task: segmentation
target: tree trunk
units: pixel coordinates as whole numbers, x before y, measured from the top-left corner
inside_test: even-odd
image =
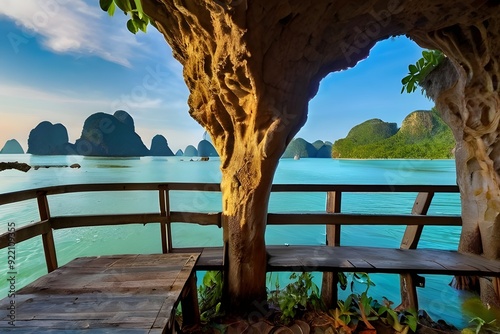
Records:
[[[247,152],[243,152],[223,170],[221,187],[223,195],[224,241],[227,248],[228,276],[226,280],[229,305],[233,311],[260,306],[262,302],[266,300],[266,270],[267,260],[264,237],[265,232],[268,202],[276,162],[268,160],[262,160],[258,153],[249,148]]]
[[[417,39],[430,41],[430,47],[442,50],[450,59],[428,76],[424,86],[428,94],[435,100],[437,108],[441,113],[443,118],[452,129],[456,142],[455,155],[457,174],[457,182],[460,188],[463,226],[458,250],[465,253],[481,254],[490,259],[500,260],[500,135],[499,122],[500,118],[499,69],[500,44],[492,37],[493,31],[497,38],[500,26],[498,16],[474,25],[468,26],[457,25],[426,35]],[[483,301],[492,304],[500,305],[500,297],[493,287],[498,285],[497,280],[480,279],[480,288]],[[460,288],[467,288],[474,284],[474,280],[458,279],[455,284]]]

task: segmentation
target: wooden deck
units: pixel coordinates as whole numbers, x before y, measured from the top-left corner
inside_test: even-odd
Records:
[[[0,303],[0,332],[47,333],[77,332],[83,329],[90,330],[94,333],[167,333],[172,331],[175,307],[182,298],[194,298],[188,291],[193,288],[194,279],[193,269],[200,253],[185,253],[180,254],[129,255],[119,255],[78,258],[31,283],[17,292],[14,299],[5,298]],[[11,300],[15,300],[15,326],[9,325],[9,307]],[[196,288],[194,284],[194,295],[196,299]],[[199,312],[191,306],[193,312]]]
[[[171,197],[176,196],[178,191],[207,192],[220,192],[220,185],[212,183],[117,183],[113,184],[85,184],[65,185],[25,190],[0,195],[0,206],[26,201],[37,201],[40,221],[16,224],[15,234],[8,231],[0,234],[0,249],[14,246],[32,238],[41,238],[48,275],[19,291],[16,297],[16,323],[25,326],[23,332],[39,332],[41,328],[57,329],[71,324],[70,329],[87,328],[105,331],[109,328],[135,333],[154,332],[164,326],[169,329],[168,318],[183,289],[171,295],[164,287],[170,284],[163,271],[163,260],[152,260],[151,267],[144,266],[124,265],[128,260],[111,257],[107,263],[104,257],[73,262],[58,270],[57,252],[53,231],[59,229],[136,224],[158,224],[161,247],[158,251],[173,257],[194,254],[198,257],[194,270],[227,270],[222,248],[194,248],[176,247],[172,235],[172,224],[183,223],[223,227],[224,219],[222,212],[171,211]],[[267,214],[267,225],[326,225],[326,246],[268,246],[268,271],[312,271],[323,272],[321,297],[326,305],[337,306],[337,272],[400,273],[402,309],[418,309],[417,287],[423,287],[422,280],[415,274],[470,275],[500,277],[500,261],[489,261],[480,256],[460,254],[454,251],[417,248],[424,226],[462,226],[460,215],[427,215],[435,193],[459,193],[458,186],[426,185],[296,185],[273,185],[272,192],[324,193],[326,197],[326,210],[321,212],[299,211]],[[53,195],[72,193],[110,192],[111,191],[144,191],[157,193],[159,207],[153,212],[149,212],[51,216],[49,201]],[[342,206],[343,194],[367,193],[417,193],[411,213],[405,214],[384,213],[376,214],[345,212]],[[375,225],[406,226],[399,248],[383,248],[342,246],[341,229],[350,225]],[[191,286],[191,292],[196,289],[192,279],[185,278],[183,270],[179,269],[179,278],[167,269],[168,277],[176,277]],[[187,307],[183,320],[191,314],[197,314],[196,296],[190,296],[192,308]],[[5,299],[0,306],[0,321],[7,318]],[[85,281],[85,275],[93,275],[95,280]],[[118,288],[112,292],[106,290],[111,286]],[[184,298],[181,306],[190,305]],[[0,327],[0,333],[10,329]]]

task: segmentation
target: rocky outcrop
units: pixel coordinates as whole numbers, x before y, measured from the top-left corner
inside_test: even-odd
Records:
[[[32,131],[31,129],[28,139],[28,148],[27,153],[38,155],[67,155],[71,153],[70,145],[68,141],[68,133],[66,128],[61,123],[53,124],[47,121],[43,121],[36,126]]]
[[[283,154],[282,158],[312,158],[316,157],[317,153],[317,149],[313,145],[302,138],[297,138],[292,140]]]
[[[0,151],[0,154],[24,154],[24,150],[16,139],[11,139],[9,140],[8,140]]]
[[[219,155],[218,154],[214,147],[209,141],[204,139],[205,140],[200,141],[198,145],[198,155],[201,157],[216,157]]]
[[[152,139],[150,151],[149,155],[153,156],[172,156],[174,155],[171,149],[169,148],[168,143],[165,137],[161,135],[157,134],[159,135],[155,135]]]
[[[435,134],[441,130],[443,122],[439,120],[437,113],[432,113],[428,111],[414,111],[405,118],[402,123],[400,130],[399,130],[401,134],[414,138],[416,140],[422,138],[429,137]]]
[[[81,136],[75,143],[75,147],[76,153],[80,155],[91,156],[144,156],[149,155],[149,151],[143,143],[140,137],[135,131],[134,121],[128,113],[122,110],[118,110],[112,115],[106,113],[100,112],[91,115],[85,120]]]
[[[32,167],[25,163],[20,163],[16,161],[17,162],[0,162],[0,171],[6,170],[9,169],[14,169],[25,172],[29,171],[31,168]]]
[[[434,101],[443,118],[452,130],[456,143],[455,155],[457,175],[457,180],[460,190],[462,209],[462,230],[459,247],[460,252],[480,254],[490,259],[500,260],[500,80],[500,15],[495,11],[491,18],[474,22],[462,23],[449,27],[444,27],[438,32],[415,34],[415,38],[422,44],[442,51],[448,56],[443,63],[428,75],[424,83],[425,91]],[[481,299],[485,304],[500,307],[500,281],[497,277],[492,279],[480,278]],[[457,280],[459,287],[467,288],[466,280]]]
[[[175,156],[183,156],[184,154],[182,150],[180,149],[178,149],[175,154]]]
[[[293,139],[287,147],[282,157],[283,158],[296,158],[294,159],[303,158],[331,158],[332,142],[318,140],[311,144],[302,138]]]
[[[197,156],[198,156],[198,152],[196,148],[194,146],[190,145],[188,145],[185,150],[184,152],[184,156],[192,157]]]
[[[332,148],[333,144],[331,142],[325,141],[327,142],[316,141],[313,145],[317,150],[316,158],[331,158],[332,156]],[[324,143],[320,146],[319,147],[319,143]]]

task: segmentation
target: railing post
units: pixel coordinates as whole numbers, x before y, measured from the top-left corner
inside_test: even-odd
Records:
[[[338,292],[338,272],[323,272],[322,288],[321,295],[322,300],[327,307],[333,307],[337,304]],[[341,192],[334,191],[327,193],[326,208],[326,212],[331,213],[341,213]],[[326,243],[328,246],[335,247],[340,246],[340,241],[341,225],[326,225]]]
[[[418,298],[416,290],[416,282],[413,274],[407,273],[402,273],[400,277],[401,303],[398,307],[398,309],[412,309],[416,311],[418,310]],[[408,225],[402,238],[401,249],[416,249],[423,230],[424,225]],[[434,195],[433,191],[428,193],[419,193],[416,198],[412,210],[412,215],[426,215],[431,204]]]
[[[182,296],[181,305],[182,312],[183,318],[183,327],[185,326],[196,325],[200,323],[200,318],[199,305],[198,303],[197,292],[196,273],[197,272],[193,271],[186,283],[186,290]]]
[[[45,257],[47,269],[49,273],[53,271],[58,268],[55,246],[53,235],[53,231],[51,226],[47,233],[42,234],[42,239]],[[37,198],[38,208],[41,221],[50,220],[50,211],[46,192],[37,192]]]
[[[162,217],[162,221],[160,223],[161,235],[162,253],[170,253],[172,250],[172,239],[171,230],[170,211],[169,192],[168,185],[159,186],[160,216]]]

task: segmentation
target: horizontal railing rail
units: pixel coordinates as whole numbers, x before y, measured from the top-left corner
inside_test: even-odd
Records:
[[[48,195],[53,195],[80,192],[124,191],[157,191],[162,185],[172,191],[207,191],[220,192],[220,184],[216,183],[98,183],[96,184],[81,184],[61,185],[37,188],[0,194],[0,205],[23,201],[36,198],[38,193],[42,192]],[[459,192],[458,186],[450,185],[362,185],[330,184],[273,184],[271,192],[379,192],[413,192],[454,193]]]
[[[168,215],[160,213],[144,213],[101,215],[82,215],[54,216],[16,229],[16,244],[37,236],[46,234],[51,229],[61,229],[79,227],[158,223],[194,223],[200,225],[207,225],[222,226],[222,212],[191,212],[169,211]],[[374,225],[461,226],[461,216],[444,216],[388,214],[365,214],[330,212],[300,212],[296,213],[268,213],[267,225]],[[8,204],[37,198],[70,193],[93,192],[131,191],[158,191],[162,189],[169,191],[197,191],[220,192],[220,185],[215,183],[103,183],[101,184],[77,184],[53,186],[0,194],[0,205]],[[307,184],[274,184],[271,192],[311,192],[340,193],[381,192],[448,193],[459,192],[458,186],[440,185],[344,185]],[[0,249],[9,246],[9,233],[2,233],[0,237]]]

